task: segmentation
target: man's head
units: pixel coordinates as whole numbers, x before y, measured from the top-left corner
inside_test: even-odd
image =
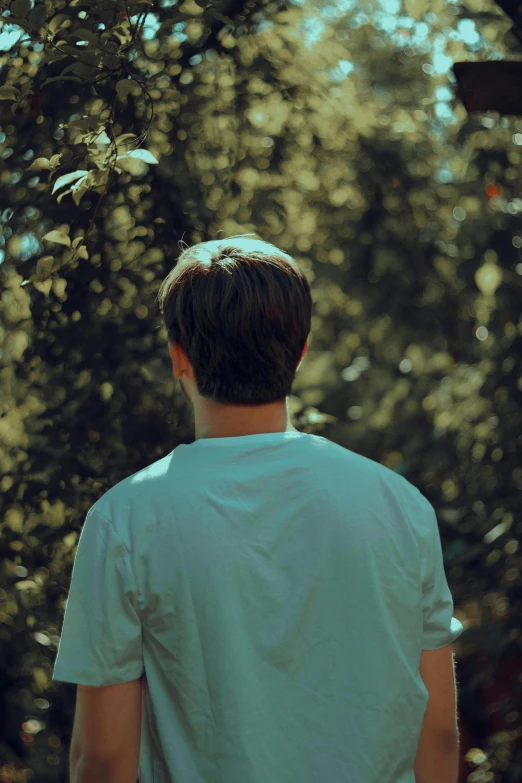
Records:
[[[169,339],[169,349],[175,377],[179,379],[183,393],[194,409],[198,438],[198,418],[214,425],[200,427],[200,432],[253,428],[257,431],[277,431],[283,410],[286,418],[286,398],[290,393],[297,368],[307,348],[307,338],[311,327],[312,298],[308,280],[291,257],[271,244],[258,239],[240,236],[200,243],[185,249],[159,289],[158,298]]]

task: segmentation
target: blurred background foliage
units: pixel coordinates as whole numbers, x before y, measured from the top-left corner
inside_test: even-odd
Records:
[[[521,442],[522,118],[467,114],[454,95],[453,61],[508,58],[516,53],[509,20],[489,0],[370,0],[362,6],[354,0],[233,1],[18,0],[0,4],[0,575],[0,783],[66,781],[76,686],[50,683],[77,540],[88,508],[112,485],[194,437],[192,416],[175,382],[155,297],[160,283],[177,259],[182,238],[187,244],[250,231],[292,253],[312,282],[314,313],[309,347],[290,398],[293,424],[302,431],[318,433],[396,470],[419,488],[436,508],[456,614],[467,629],[456,643],[462,781],[522,781],[522,673]]]

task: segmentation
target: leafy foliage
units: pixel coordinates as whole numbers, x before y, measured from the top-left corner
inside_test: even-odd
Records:
[[[376,3],[364,8],[313,2],[287,3],[125,0],[13,0],[0,6],[0,138],[2,211],[0,215],[0,447],[1,529],[0,648],[1,695],[0,780],[65,780],[74,700],[70,689],[53,686],[50,679],[75,548],[87,509],[107,488],[194,436],[172,377],[165,333],[154,310],[155,296],[185,234],[194,242],[252,230],[293,254],[311,281],[316,304],[310,345],[289,402],[294,424],[304,431],[319,432],[401,473],[422,490],[437,509],[457,615],[468,628],[457,643],[462,743],[469,765],[511,782],[522,778],[522,742],[515,695],[520,692],[520,614],[522,610],[520,535],[521,321],[520,317],[521,249],[519,181],[522,140],[522,120],[492,115],[470,118],[453,98],[444,59],[510,54],[504,19],[474,0],[461,5],[407,1],[394,26]],[[465,42],[460,33],[475,19],[476,35]],[[489,675],[503,687],[491,693]]]

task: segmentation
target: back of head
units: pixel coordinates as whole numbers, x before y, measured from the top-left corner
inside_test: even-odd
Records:
[[[247,234],[199,243],[183,251],[174,267],[162,283],[157,296],[169,338],[180,344],[192,365],[199,395],[218,403],[230,405],[262,405],[283,400],[290,393],[299,360],[311,328],[312,298],[309,282],[292,257],[271,244]]]

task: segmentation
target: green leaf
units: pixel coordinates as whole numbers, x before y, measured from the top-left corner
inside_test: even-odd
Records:
[[[78,128],[82,130],[88,130],[92,128],[92,124],[87,117],[83,117],[69,122],[64,124],[63,127],[74,128]]]
[[[115,139],[116,145],[118,149],[122,146],[128,145],[134,142],[137,138],[136,134],[130,133],[126,133],[128,134],[123,134],[119,136]]]
[[[76,206],[79,206],[80,201],[86,190],[86,189],[81,188],[83,189],[71,189],[73,199]]]
[[[94,66],[92,66],[83,62],[75,62],[68,66],[62,71],[62,75],[66,73],[71,72],[81,77],[93,77],[93,70]]]
[[[44,280],[46,281],[40,282],[35,280],[33,284],[35,288],[43,294],[48,295],[52,286],[53,281],[50,279]]]
[[[63,54],[60,54],[59,49],[55,48],[50,50],[46,57],[46,69],[50,65],[61,61],[67,59],[67,55]]]
[[[92,171],[92,176],[91,180],[93,184],[97,186],[106,184],[109,178],[110,171],[107,167],[97,171]]]
[[[82,47],[71,46],[66,43],[60,42],[60,50],[70,55],[78,60],[81,55],[82,61],[87,53]],[[99,56],[93,64],[99,64]]]
[[[17,25],[30,34],[34,32],[34,27],[33,23],[26,19],[22,17],[13,17],[15,16],[9,18],[12,19],[12,23]]]
[[[10,7],[10,10],[12,14],[18,17],[25,18],[30,10],[31,8],[31,0],[14,0]]]
[[[76,170],[76,171],[65,174],[59,177],[55,182],[53,187],[52,194],[54,194],[56,190],[80,178],[86,177],[89,173],[88,170]]]
[[[83,179],[78,181],[72,188],[72,195],[74,203],[78,206],[83,195],[90,189],[91,185],[91,177],[84,177]]]
[[[120,79],[116,84],[116,90],[119,100],[125,101],[130,93],[132,92],[136,85],[135,81],[132,79]]]
[[[101,118],[99,114],[94,114],[90,115],[82,115],[89,120],[89,127],[97,131],[102,125]]]
[[[78,28],[71,32],[68,37],[74,36],[80,40],[85,40],[96,45],[100,45],[100,39],[98,35],[91,30],[84,28]]]
[[[8,100],[19,101],[20,95],[16,90],[16,88],[9,86],[5,86],[0,88],[0,100]]]
[[[34,6],[32,10],[28,13],[28,19],[36,28],[40,28],[45,22],[47,18],[47,12],[46,8],[45,3],[41,3]]]
[[[430,0],[405,0],[404,5],[406,13],[416,21],[422,20],[425,15],[429,10],[430,6]]]
[[[50,163],[48,159],[44,157],[40,157],[35,159],[28,168],[27,171],[36,170],[36,171],[40,170],[45,169],[49,170],[51,168]]]
[[[53,17],[49,23],[49,29],[52,34],[55,34],[62,25],[66,22],[71,22],[69,14],[58,14],[54,17]]]
[[[41,258],[37,261],[36,268],[36,279],[40,281],[46,280],[52,272],[53,267],[55,264],[55,258],[49,255]]]
[[[116,160],[119,160],[127,158],[132,158],[137,159],[149,164],[158,164],[159,162],[150,151],[143,149],[137,149],[128,152],[124,154],[117,157]]]
[[[122,64],[122,60],[116,55],[109,53],[104,52],[102,58],[102,63],[104,67],[111,69],[119,68]]]
[[[209,14],[220,21],[221,21],[233,27],[234,27],[234,22],[231,18],[224,15],[220,12],[213,9],[211,9],[210,11],[209,9]]]
[[[117,38],[121,46],[124,46],[132,40],[132,37],[130,29],[124,29],[120,26],[116,27],[118,28],[113,28],[111,32],[113,36]],[[122,30],[122,33],[120,34],[119,30]]]
[[[42,83],[42,87],[47,84],[59,80],[70,80],[84,84],[85,80],[80,78],[76,76],[58,76],[54,77],[51,77],[47,79]]]
[[[71,242],[70,237],[66,234],[62,232],[56,230],[52,230],[42,237],[44,239],[71,247]]]

